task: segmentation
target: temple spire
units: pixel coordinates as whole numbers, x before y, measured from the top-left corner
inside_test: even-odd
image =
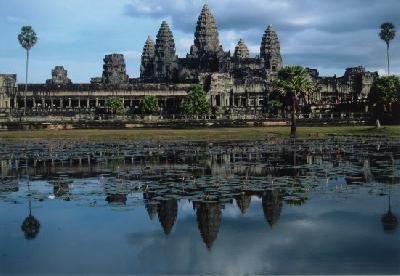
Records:
[[[155,49],[155,62],[154,66],[156,77],[161,78],[172,78],[173,71],[176,66],[176,52],[174,39],[171,31],[167,22],[163,20],[157,35]]]
[[[196,27],[194,43],[194,47],[199,53],[201,55],[205,53],[216,53],[219,49],[219,36],[215,19],[208,6],[205,4],[202,9],[201,14],[199,15]]]
[[[154,41],[149,35],[148,37],[143,48],[143,50],[141,60],[141,66],[140,71],[141,77],[148,77],[153,75],[153,65],[155,54],[155,48]]]
[[[277,72],[283,67],[281,54],[280,53],[280,43],[277,34],[270,24],[265,31],[262,40],[260,50],[260,56],[264,61],[264,68],[268,71],[273,72]]]
[[[234,57],[237,59],[245,59],[249,58],[249,50],[243,39],[240,39],[236,47],[235,48]]]

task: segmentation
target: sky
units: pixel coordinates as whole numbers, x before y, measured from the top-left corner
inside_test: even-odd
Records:
[[[226,51],[233,51],[239,39],[244,38],[252,56],[258,55],[263,33],[268,25],[272,24],[277,32],[281,43],[281,49],[284,65],[295,64],[319,69],[321,75],[343,75],[345,68],[361,65],[372,71],[377,71],[381,74],[386,74],[386,45],[378,36],[380,24],[387,21],[394,23],[400,29],[400,0],[394,0],[257,0],[212,0],[206,1],[186,0],[30,0],[0,0],[0,28],[2,36],[0,42],[0,73],[17,73],[19,83],[24,81],[25,53],[17,41],[17,36],[22,26],[31,24],[38,36],[38,42],[31,52],[29,81],[33,83],[42,83],[51,76],[51,69],[58,65],[63,65],[74,83],[88,83],[91,77],[101,76],[104,55],[112,53],[124,53],[128,72],[131,78],[139,76],[140,58],[144,43],[148,35],[155,37],[162,20],[167,20],[173,32],[178,55],[183,58],[189,51],[190,46],[193,42],[195,25],[203,4],[208,4],[215,16],[219,31],[220,43]],[[391,73],[400,74],[400,31],[391,44]]]

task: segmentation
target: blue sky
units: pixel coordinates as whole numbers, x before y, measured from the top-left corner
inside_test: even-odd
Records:
[[[211,0],[207,2],[190,0],[65,0],[61,1],[49,0],[0,0],[0,28],[2,32],[2,38],[0,42],[0,73],[17,73],[19,81],[24,81],[24,50],[18,45],[17,36],[22,25],[32,25],[39,37],[37,45],[32,49],[30,81],[38,83],[43,82],[50,77],[51,69],[57,65],[63,65],[68,71],[70,77],[74,83],[87,82],[92,77],[101,75],[103,58],[106,53],[125,53],[128,74],[132,77],[138,77],[141,51],[148,34],[155,37],[162,19],[167,20],[172,28],[179,56],[185,56],[193,40],[193,35],[196,21],[203,4],[207,3],[215,15],[220,34],[220,42],[226,51],[233,50],[239,38],[244,38],[253,56],[258,54],[262,34],[268,24],[273,24],[281,41],[283,59],[285,64],[298,64],[319,69],[321,75],[342,75],[346,67],[364,65],[370,70],[385,72],[385,44],[378,38],[379,26],[383,21],[391,21],[400,29],[400,0],[339,0],[333,1],[301,0],[270,0],[266,1],[246,0]],[[391,56],[392,72],[400,74],[400,31],[391,46]]]

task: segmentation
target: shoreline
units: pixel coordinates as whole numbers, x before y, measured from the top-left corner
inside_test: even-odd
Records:
[[[283,127],[275,126],[273,127],[236,127],[177,129],[154,128],[138,129],[92,129],[48,130],[27,130],[5,131],[0,131],[0,140],[16,140],[39,139],[96,140],[119,139],[131,139],[141,141],[145,140],[158,141],[230,141],[247,140],[252,141],[268,139],[270,137],[289,137],[290,127]],[[353,136],[370,137],[393,138],[400,138],[400,124],[393,126],[384,126],[378,129],[373,126],[335,126],[313,127],[305,127],[301,126],[297,128],[297,138],[320,138],[330,136]]]

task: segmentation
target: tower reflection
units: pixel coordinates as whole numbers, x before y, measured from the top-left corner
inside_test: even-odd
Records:
[[[193,205],[196,210],[196,214],[198,227],[203,241],[208,249],[211,249],[213,244],[216,239],[218,235],[219,229],[220,227],[222,214],[220,204],[217,202],[194,202]]]

